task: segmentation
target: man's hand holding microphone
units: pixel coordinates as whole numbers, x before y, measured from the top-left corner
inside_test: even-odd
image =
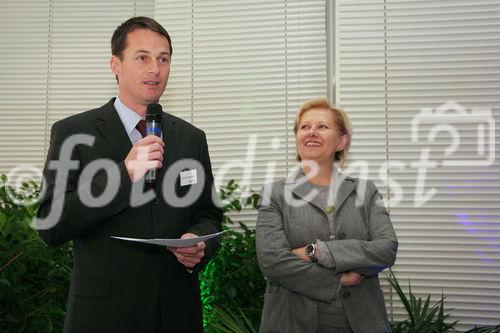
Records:
[[[156,182],[157,170],[162,167],[164,148],[164,143],[162,137],[162,106],[156,103],[152,103],[148,105],[146,115],[146,136],[135,143],[124,161],[125,165],[132,182],[136,182],[144,176],[146,183],[152,183]]]

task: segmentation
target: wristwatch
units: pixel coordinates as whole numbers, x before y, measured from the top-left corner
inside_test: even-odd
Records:
[[[307,257],[308,257],[310,261],[316,263],[318,260],[316,256],[316,244],[314,243],[309,243],[305,248],[305,253]]]

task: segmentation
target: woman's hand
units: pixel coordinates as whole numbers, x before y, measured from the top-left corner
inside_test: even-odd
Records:
[[[364,275],[355,272],[349,271],[350,272],[346,272],[342,273],[340,281],[341,286],[346,287],[356,286],[364,279]]]
[[[364,275],[351,271],[347,271],[349,272],[343,272],[341,276],[340,282],[341,286],[345,287],[349,287],[356,286],[364,279]],[[310,260],[305,253],[305,247],[299,247],[301,248],[296,248],[291,250],[295,255],[303,260],[307,261],[311,261]],[[318,253],[315,254],[318,255]]]

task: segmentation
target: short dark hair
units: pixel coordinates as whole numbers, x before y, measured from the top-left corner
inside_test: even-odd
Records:
[[[149,17],[139,16],[137,17],[133,17],[127,20],[117,27],[112,36],[111,43],[111,47],[112,55],[116,56],[121,59],[123,59],[123,52],[127,45],[127,38],[128,34],[137,29],[144,29],[153,31],[163,36],[168,40],[170,51],[170,56],[172,56],[172,45],[170,37],[168,33],[163,26],[153,19]]]

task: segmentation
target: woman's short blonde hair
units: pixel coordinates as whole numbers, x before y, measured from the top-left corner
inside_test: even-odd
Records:
[[[333,114],[336,127],[340,135],[347,135],[348,141],[344,149],[336,152],[334,156],[334,160],[335,162],[339,161],[341,166],[345,163],[350,145],[352,136],[352,125],[345,111],[344,110],[329,103],[328,99],[322,98],[312,99],[305,102],[297,113],[294,124],[294,133],[296,136],[301,118],[306,112],[315,109],[328,110]],[[297,160],[301,162],[301,158],[297,151]]]

